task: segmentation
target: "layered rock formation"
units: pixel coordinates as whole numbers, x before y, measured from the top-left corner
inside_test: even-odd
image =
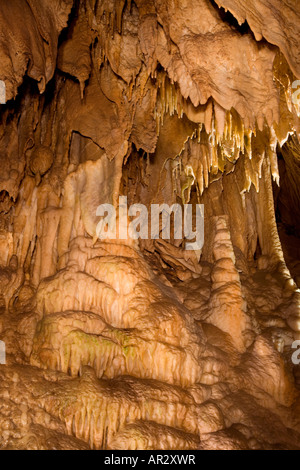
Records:
[[[300,449],[299,399],[300,369],[292,360],[294,340],[300,340],[300,144],[300,63],[299,50],[300,6],[298,1],[235,0],[75,0],[52,1],[18,0],[0,5],[0,80],[5,83],[7,103],[0,107],[0,339],[6,346],[6,364],[0,366],[0,448],[7,449]],[[151,204],[205,204],[205,236],[202,250],[188,251],[185,237],[133,240],[128,233],[104,240],[98,238],[98,206],[109,203],[118,209],[120,195],[127,197],[129,205],[140,203],[150,209]]]

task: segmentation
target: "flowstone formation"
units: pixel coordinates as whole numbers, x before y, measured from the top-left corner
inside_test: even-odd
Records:
[[[0,354],[0,406],[0,449],[232,449],[300,449],[300,367],[295,360],[294,342],[300,339],[300,57],[299,53],[300,5],[298,0],[183,0],[17,0],[0,4],[0,79],[6,90],[6,104],[0,105]],[[107,203],[119,209],[120,196],[126,197],[129,205],[142,204],[150,210],[152,204],[204,205],[204,246],[200,249],[187,251],[185,235],[135,240],[118,232],[115,239],[100,239],[98,207]]]

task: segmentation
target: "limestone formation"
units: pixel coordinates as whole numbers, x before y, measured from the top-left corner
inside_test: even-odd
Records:
[[[300,367],[294,342],[300,339],[300,56],[300,4],[298,0],[16,0],[0,4],[0,83],[7,102],[0,105],[0,444],[1,450],[106,449],[113,450],[300,449]],[[186,214],[186,206],[193,207],[193,224],[197,224],[195,206],[204,206],[204,244],[190,251],[185,216],[178,227],[178,214]],[[153,219],[147,217],[155,204],[181,209],[170,217],[170,234],[164,239],[164,218],[155,227],[157,237],[150,237]],[[124,212],[124,198],[140,220]],[[134,227],[148,236],[133,237]]]

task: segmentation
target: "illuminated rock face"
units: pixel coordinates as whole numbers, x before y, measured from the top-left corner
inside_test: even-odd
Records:
[[[0,337],[2,348],[0,371],[0,448],[12,449],[300,449],[299,394],[300,381],[299,366],[292,362],[293,342],[300,339],[300,147],[299,143],[300,81],[298,40],[300,20],[300,2],[280,0],[217,1],[201,0],[72,1],[20,0],[0,6],[0,78],[5,84],[7,104],[1,106],[0,149]],[[151,204],[205,204],[205,236],[202,250],[185,251],[186,239],[133,240],[118,233],[115,240],[97,239],[97,208],[102,204],[118,205],[119,195],[127,196],[129,205],[142,203],[150,210]]]

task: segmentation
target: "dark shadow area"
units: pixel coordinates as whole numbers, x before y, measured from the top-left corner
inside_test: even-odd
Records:
[[[287,265],[292,275],[300,288],[300,189],[299,185],[300,171],[300,146],[298,141],[295,137],[291,137],[278,154],[278,159],[280,178],[280,188],[274,183],[274,196],[276,216],[279,234],[282,245],[283,251]]]
[[[245,21],[241,26],[236,19],[232,14],[230,11],[224,11],[226,10],[222,7],[218,7],[217,3],[213,0],[211,0],[211,5],[215,8],[219,15],[221,20],[234,28],[242,34],[242,35],[247,34],[253,34],[251,30],[247,21]]]

